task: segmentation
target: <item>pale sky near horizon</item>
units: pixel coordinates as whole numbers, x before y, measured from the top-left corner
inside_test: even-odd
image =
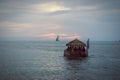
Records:
[[[58,34],[60,36],[61,40],[68,39],[75,39],[73,38],[85,39],[89,38],[92,40],[106,41],[108,40],[112,41],[116,40],[120,40],[120,0],[0,0],[0,39],[5,40],[30,40],[34,39],[41,40],[54,40]]]

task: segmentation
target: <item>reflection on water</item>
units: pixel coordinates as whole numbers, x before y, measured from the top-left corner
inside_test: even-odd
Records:
[[[0,43],[0,80],[118,80],[120,79],[119,74],[120,76],[120,53],[119,55],[120,49],[120,44],[117,42],[92,42],[90,46],[89,55],[89,57],[81,60],[70,60],[64,57],[63,56],[63,52],[66,47],[65,46],[66,42],[52,42],[32,41],[25,42],[23,41],[12,41],[5,42],[7,41],[3,41],[1,42]]]

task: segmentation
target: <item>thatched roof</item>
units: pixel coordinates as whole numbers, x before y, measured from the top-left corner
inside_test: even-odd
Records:
[[[81,41],[77,39],[74,40],[66,44],[66,46],[86,46],[86,44]]]

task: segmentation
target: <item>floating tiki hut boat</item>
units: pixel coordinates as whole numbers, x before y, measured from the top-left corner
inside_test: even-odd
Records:
[[[64,50],[64,56],[68,58],[83,58],[88,56],[89,40],[88,38],[87,43],[87,45],[81,41],[77,39],[74,40],[66,44],[67,47],[68,48]]]

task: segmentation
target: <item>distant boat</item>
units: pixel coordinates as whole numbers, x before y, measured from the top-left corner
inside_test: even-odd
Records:
[[[89,39],[88,37],[87,44],[87,49],[89,49]]]
[[[57,41],[59,41],[59,35],[57,35],[56,40]]]
[[[64,56],[68,58],[73,58],[71,59],[75,58],[73,59],[83,58],[88,56],[89,42],[89,38],[87,41],[87,45],[81,41],[77,39],[74,40],[66,44],[67,48],[67,49],[64,50]]]

